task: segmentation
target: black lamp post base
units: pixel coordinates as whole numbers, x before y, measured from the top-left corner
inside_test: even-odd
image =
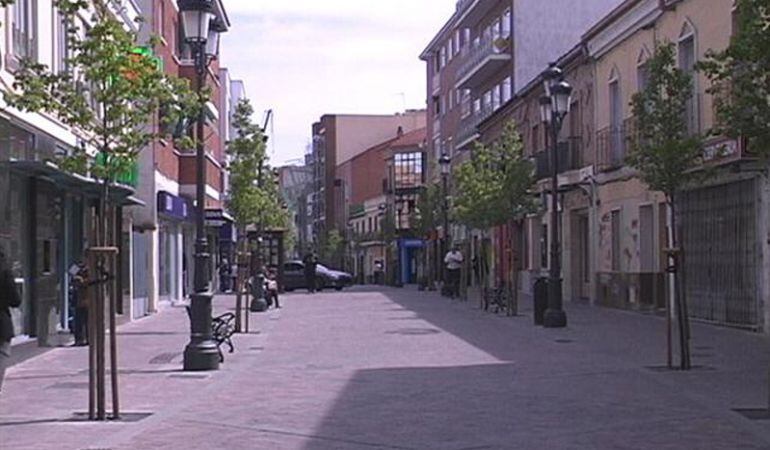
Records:
[[[191,338],[184,351],[184,356],[183,369],[186,371],[206,371],[219,369],[220,359],[218,350],[215,342],[213,341],[211,328],[212,322],[212,293],[198,293],[191,296],[190,316],[191,326]]]
[[[558,310],[548,309],[545,311],[543,325],[546,328],[562,328],[566,327],[567,323],[567,319],[566,314],[563,310]]]

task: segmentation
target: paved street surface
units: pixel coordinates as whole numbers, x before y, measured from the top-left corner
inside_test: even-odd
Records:
[[[252,315],[252,334],[236,336],[237,350],[217,373],[193,374],[181,373],[181,353],[187,340],[187,318],[183,308],[169,308],[155,316],[121,327],[120,360],[123,409],[140,421],[95,424],[71,420],[73,413],[87,410],[86,348],[59,348],[15,366],[8,372],[7,389],[0,398],[0,449],[462,449],[578,449],[601,448],[707,449],[770,448],[770,420],[749,420],[731,409],[763,407],[767,404],[767,369],[770,364],[770,339],[741,331],[694,325],[694,363],[701,367],[689,373],[658,370],[664,362],[664,322],[658,317],[568,304],[570,327],[559,331],[533,327],[530,312],[525,308],[521,317],[509,318],[477,310],[472,303],[451,302],[432,293],[421,293],[409,288],[380,290],[357,288],[351,291],[285,295],[283,309]],[[233,297],[220,297],[215,308],[222,312],[234,304]]]

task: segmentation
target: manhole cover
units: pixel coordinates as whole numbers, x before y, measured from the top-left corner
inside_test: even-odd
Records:
[[[574,341],[570,339],[556,339],[554,342],[558,343],[563,344],[573,343]]]
[[[323,371],[330,370],[335,370],[340,369],[344,366],[338,365],[320,365],[310,364],[305,367],[306,370],[319,370]]]
[[[206,374],[198,373],[175,373],[177,374],[173,374],[169,375],[169,378],[192,379],[205,379],[210,378],[210,375]]]
[[[249,350],[256,351],[260,351],[264,350],[264,347],[258,346],[254,347],[250,347]]]
[[[149,362],[149,364],[157,365],[160,364],[168,364],[172,362],[176,358],[183,354],[180,352],[169,352],[165,353],[162,353],[152,358]]]
[[[704,371],[712,371],[716,370],[714,367],[702,365],[693,365],[689,371],[682,371],[678,366],[674,366],[672,369],[667,366],[645,366],[646,369],[655,372],[681,372]]]
[[[107,414],[107,421],[122,422],[131,423],[140,421],[153,415],[151,412],[122,412],[117,420],[114,418],[111,413]],[[66,422],[78,422],[89,421],[89,416],[87,412],[75,412],[70,418],[63,420]]]
[[[387,330],[386,334],[415,335],[428,335],[437,334],[441,332],[435,329],[429,328],[404,328],[396,330],[388,331]]]
[[[770,409],[764,408],[763,409],[757,408],[737,408],[732,410],[750,420],[770,420]]]
[[[48,386],[48,389],[86,389],[90,386],[88,382],[59,382]]]

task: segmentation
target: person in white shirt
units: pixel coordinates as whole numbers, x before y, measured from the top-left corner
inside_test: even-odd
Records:
[[[448,291],[447,291],[451,298],[459,297],[460,273],[464,259],[462,254],[457,246],[455,244],[450,251],[445,255],[444,262],[446,267]]]

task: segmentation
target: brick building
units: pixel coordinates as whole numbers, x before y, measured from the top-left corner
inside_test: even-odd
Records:
[[[339,170],[341,166],[365,150],[394,136],[395,131],[400,127],[406,133],[425,126],[425,110],[411,110],[403,113],[388,115],[325,115],[312,125],[312,152],[309,159],[312,163],[313,180],[311,204],[311,213],[313,218],[312,245],[320,250],[329,231],[336,230],[344,235],[349,214],[348,207],[350,203],[352,173],[348,170]],[[334,263],[342,264],[341,255]]]
[[[133,241],[136,315],[142,315],[156,310],[158,301],[179,301],[192,291],[194,260],[194,219],[198,209],[194,202],[196,177],[195,156],[194,149],[181,148],[172,140],[160,140],[152,143],[140,156],[140,172],[143,180],[137,192],[146,206],[133,210],[134,226]],[[220,230],[227,218],[223,210],[225,164],[225,135],[229,96],[222,91],[229,90],[229,77],[223,81],[217,56],[213,58],[205,76],[206,86],[211,89],[211,99],[206,109],[205,141],[206,153],[206,204],[203,213],[207,215],[208,234],[212,259],[212,271],[216,270],[219,251]],[[197,78],[189,47],[184,41],[176,0],[139,0],[142,9],[153,13],[146,15],[140,34],[145,40],[157,35],[159,43],[153,47],[154,54],[161,59],[165,71],[172,75],[189,79],[193,89]],[[217,25],[225,32],[230,24],[222,1],[214,1]],[[215,284],[218,277],[212,274]],[[158,120],[153,126],[160,126]]]

